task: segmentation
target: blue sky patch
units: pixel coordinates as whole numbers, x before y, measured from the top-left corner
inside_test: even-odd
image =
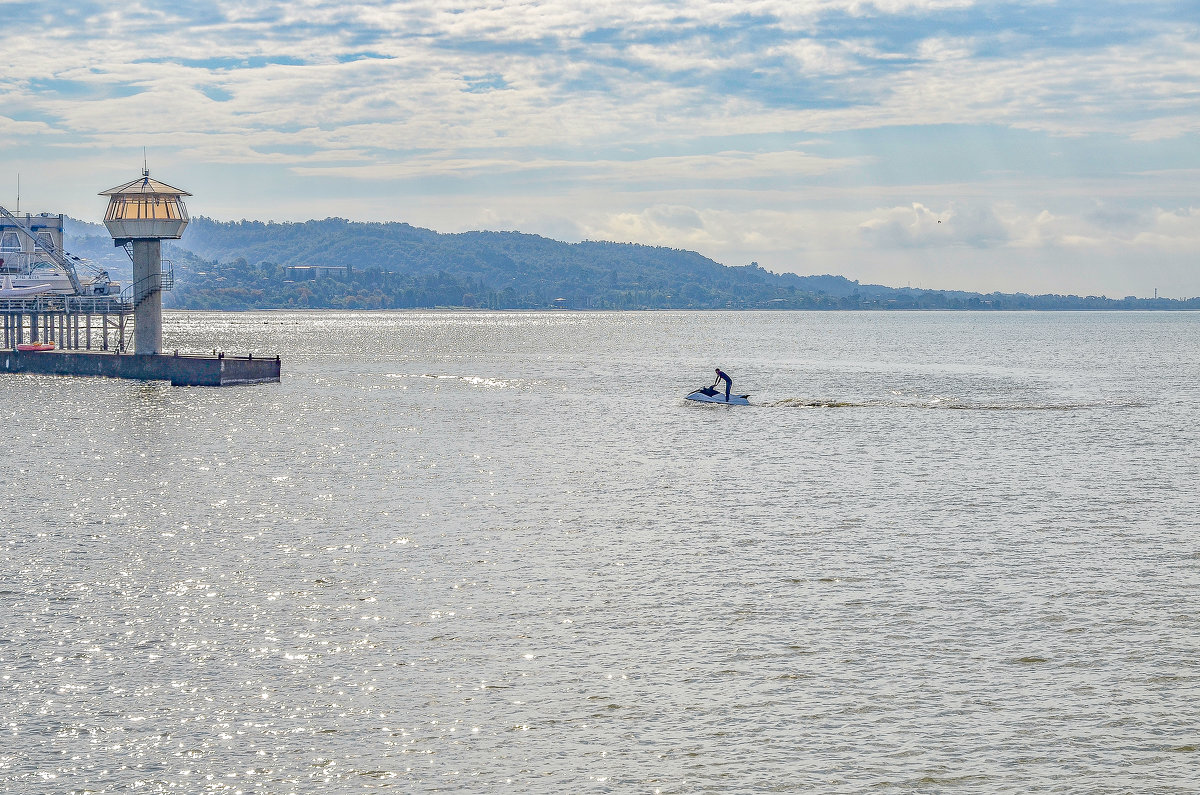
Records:
[[[91,100],[114,99],[134,96],[144,92],[145,88],[138,85],[109,83],[52,78],[30,78],[29,85],[31,90],[40,93],[52,94],[64,99]]]
[[[471,93],[485,93],[490,91],[506,89],[508,85],[503,76],[495,73],[485,75],[473,76],[464,75],[463,79],[467,86],[464,91]]]
[[[216,102],[225,102],[233,99],[233,94],[227,90],[216,86],[200,87],[200,92],[210,99]]]

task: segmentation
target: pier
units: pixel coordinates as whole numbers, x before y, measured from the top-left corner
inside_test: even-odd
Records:
[[[133,331],[134,303],[112,296],[37,295],[30,297],[0,297],[0,316],[3,320],[2,372],[68,376],[97,376],[142,380],[165,380],[176,386],[221,386],[279,382],[281,362],[278,357],[173,354],[139,354],[130,352]],[[54,351],[19,351],[16,346],[28,343],[54,343]]]
[[[173,386],[223,386],[280,382],[280,357],[229,356],[222,354],[206,356],[172,354],[122,354],[118,352],[27,352],[8,350],[0,354],[0,371],[61,376],[99,376],[124,379],[169,381]]]
[[[92,350],[125,352],[129,343],[134,304],[117,296],[74,296],[47,294],[28,297],[0,297],[0,315],[3,319],[3,349],[14,349],[21,343],[53,342],[59,350]]]
[[[280,357],[228,356],[223,353],[206,356],[162,352],[162,292],[175,286],[171,263],[161,258],[161,240],[179,239],[189,220],[182,198],[191,194],[151,178],[145,167],[140,178],[102,193],[110,199],[104,222],[116,245],[125,249],[133,264],[133,282],[123,289],[99,268],[94,278],[84,281],[77,272],[74,261],[63,252],[63,215],[16,216],[0,206],[0,273],[0,316],[3,320],[2,372],[70,376],[98,376],[142,380],[165,380],[180,386],[216,386],[280,382]]]

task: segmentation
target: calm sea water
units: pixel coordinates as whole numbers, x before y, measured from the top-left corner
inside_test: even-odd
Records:
[[[1200,767],[1200,314],[720,313],[324,313],[168,313],[166,348],[283,354],[282,384],[209,390],[96,379],[4,376],[2,460],[6,478],[0,553],[0,787],[5,792],[467,792],[1196,793]],[[711,381],[719,365],[756,404],[747,408],[686,404],[683,394]]]

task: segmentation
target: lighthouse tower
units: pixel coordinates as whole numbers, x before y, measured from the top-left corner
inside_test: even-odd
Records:
[[[143,169],[143,177],[100,193],[111,198],[105,217],[105,224],[116,245],[130,247],[133,264],[132,299],[134,306],[134,342],[137,355],[160,354],[162,347],[162,290],[171,287],[170,279],[164,280],[161,256],[161,239],[180,239],[189,219],[181,197],[192,194],[150,178],[148,169]]]

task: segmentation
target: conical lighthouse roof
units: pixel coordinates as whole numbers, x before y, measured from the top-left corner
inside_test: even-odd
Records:
[[[143,176],[120,186],[101,192],[101,196],[148,194],[158,195],[191,196],[189,192],[176,188],[154,179],[150,178],[148,172],[144,172]]]

